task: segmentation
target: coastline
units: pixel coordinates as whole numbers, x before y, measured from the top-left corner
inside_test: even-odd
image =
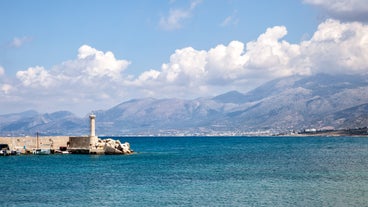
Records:
[[[221,137],[225,136],[232,137],[293,137],[360,137],[364,138],[368,137],[368,131],[367,127],[363,127],[365,128],[351,129],[331,130],[327,130],[305,131],[296,133],[274,134],[259,134],[249,135],[251,134],[243,135],[227,135],[223,134],[219,135],[183,135],[169,136],[138,135],[104,136],[100,138],[115,137],[137,137],[135,138],[144,137],[194,137],[198,136],[201,137]],[[33,150],[39,148],[43,149],[58,150],[62,147],[68,147],[68,143],[70,140],[70,136],[16,136],[8,137],[0,136],[0,144],[8,144],[10,149],[24,153],[28,150]]]

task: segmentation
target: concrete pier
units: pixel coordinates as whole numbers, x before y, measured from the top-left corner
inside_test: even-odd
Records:
[[[101,140],[96,136],[95,127],[95,120],[96,116],[93,114],[89,115],[90,121],[90,135],[84,136],[73,136],[69,137],[65,136],[53,137],[54,136],[46,137],[10,137],[4,138],[0,137],[0,143],[4,144],[8,144],[11,150],[19,151],[22,153],[28,153],[33,150],[41,148],[45,149],[49,149],[55,151],[61,149],[60,147],[67,149],[69,153],[78,154],[131,154],[134,152],[130,148],[130,144],[126,142],[122,144],[119,140],[107,139]]]
[[[23,137],[0,137],[0,143],[4,144],[8,144],[11,150],[13,150],[18,151],[22,153],[26,153],[27,151],[31,151],[35,149],[37,149],[37,136],[25,136]],[[69,137],[70,136],[39,136],[38,139],[38,148],[46,148],[52,150],[59,150],[61,146],[62,147],[68,147]]]

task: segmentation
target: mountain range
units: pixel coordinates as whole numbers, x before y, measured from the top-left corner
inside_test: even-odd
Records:
[[[246,93],[232,91],[213,97],[205,97],[189,100],[173,98],[169,99],[159,99],[149,98],[129,100],[106,110],[95,111],[96,119],[96,134],[101,135],[229,135],[260,134],[264,133],[268,134],[302,130],[307,129],[339,129],[368,127],[368,75],[336,75],[318,74],[311,76],[294,76],[272,80]],[[89,131],[89,116],[79,117],[68,111],[60,111],[52,113],[39,113],[35,111],[24,111],[26,112],[0,115],[0,135],[4,136],[27,135],[33,135],[38,132],[45,135],[86,135]]]

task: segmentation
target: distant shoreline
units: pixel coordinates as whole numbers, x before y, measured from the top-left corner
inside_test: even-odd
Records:
[[[368,136],[368,128],[366,127],[362,127],[364,128],[349,129],[331,130],[316,130],[299,132],[298,134],[304,136]]]
[[[155,137],[159,138],[172,137],[184,138],[189,137],[361,137],[363,138],[368,137],[368,127],[353,129],[329,130],[313,130],[298,132],[291,133],[269,134],[246,134],[242,135],[212,134],[178,135],[163,135],[165,134],[157,135],[113,135],[109,136],[105,135],[99,137],[103,139],[108,138],[116,137],[137,138]],[[37,136],[0,136],[0,144],[8,144],[11,149],[33,149],[37,148]],[[70,136],[40,136],[38,139],[40,148],[45,148],[56,149],[67,146]]]

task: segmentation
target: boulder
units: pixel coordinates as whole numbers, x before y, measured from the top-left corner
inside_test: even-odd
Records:
[[[130,145],[128,142],[126,142],[122,144],[119,140],[115,140],[110,138],[106,139],[98,139],[98,140],[95,144],[95,149],[104,151],[104,154],[132,154],[133,152],[133,150],[131,150]]]

